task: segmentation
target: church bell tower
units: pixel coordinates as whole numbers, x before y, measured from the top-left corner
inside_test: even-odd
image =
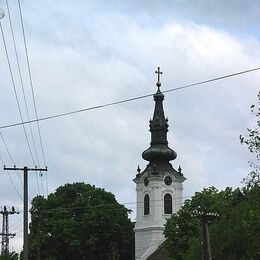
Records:
[[[175,151],[168,147],[167,134],[169,125],[168,124],[168,119],[165,118],[163,106],[164,95],[160,90],[161,85],[160,80],[160,76],[162,73],[159,66],[156,72],[158,76],[157,86],[159,90],[153,95],[155,103],[153,118],[150,120],[149,124],[151,135],[151,140],[150,147],[142,153],[142,158],[149,162],[145,169],[142,172],[138,165],[136,178],[133,180],[136,184],[137,200],[137,213],[134,231],[135,231],[135,251],[136,259],[147,259],[148,256],[153,253],[164,240],[163,230],[166,219],[179,210],[182,205],[182,197],[183,183],[185,179],[180,168],[177,170],[174,169],[170,161],[176,159],[177,155]]]

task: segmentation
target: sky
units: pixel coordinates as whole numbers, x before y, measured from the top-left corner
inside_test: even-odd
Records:
[[[95,1],[43,0],[31,1],[21,0],[25,32],[37,109],[39,118],[156,92],[156,68],[160,65],[162,72],[162,91],[260,66],[260,1],[222,1],[154,1],[111,1],[99,0]],[[48,171],[46,185],[46,174],[40,177],[31,171],[29,175],[29,196],[30,200],[38,194],[46,195],[65,183],[84,182],[100,187],[115,194],[117,200],[133,210],[131,218],[135,219],[135,185],[133,181],[138,164],[143,170],[148,163],[141,158],[142,152],[150,146],[149,119],[153,116],[154,102],[151,97],[131,102],[40,122],[40,127]],[[256,103],[260,79],[260,71],[250,73],[202,85],[165,94],[164,109],[170,125],[168,134],[169,146],[177,152],[177,159],[172,162],[174,168],[181,166],[185,177],[183,196],[188,197],[205,187],[214,186],[221,190],[227,187],[242,187],[241,181],[250,171],[248,160],[253,159],[245,147],[240,144],[239,135],[246,135],[246,128],[254,126],[254,119],[250,113],[250,105]],[[0,42],[0,126],[21,122],[5,53],[2,36]],[[9,4],[30,118],[35,119],[33,102],[27,68],[18,6],[18,2],[13,0]],[[34,167],[26,141],[22,126],[1,129],[5,142],[17,167]],[[17,172],[10,172],[11,179],[0,166],[1,186],[0,193],[1,205],[17,206],[22,213],[22,186]],[[6,14],[1,21],[23,119],[27,119],[25,104],[17,67],[5,0],[0,0],[0,6]],[[17,234],[10,242],[10,250],[22,250],[22,214],[10,217],[10,231]],[[31,124],[40,167],[44,167],[36,123]],[[14,166],[7,152],[4,143],[0,139],[0,155],[7,166]],[[33,155],[36,159],[29,126],[25,125]]]

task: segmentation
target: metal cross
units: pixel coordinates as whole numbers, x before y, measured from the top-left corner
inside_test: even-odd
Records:
[[[160,74],[162,74],[164,73],[160,71],[160,67],[159,66],[157,71],[154,72],[159,75],[158,76],[157,86],[160,87],[161,83],[160,85]]]
[[[155,71],[156,74],[158,74],[158,82],[160,82],[160,74],[162,74],[164,73],[160,71],[160,67],[158,67],[158,71]]]

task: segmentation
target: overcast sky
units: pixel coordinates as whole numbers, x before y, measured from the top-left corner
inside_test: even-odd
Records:
[[[169,89],[260,66],[260,1],[118,1],[48,1],[21,1],[27,42],[39,118],[59,113],[156,92],[156,80],[155,69],[160,65],[162,72],[162,90]],[[190,196],[204,187],[215,186],[220,189],[230,186],[237,187],[250,170],[248,163],[250,155],[246,148],[240,145],[239,139],[254,122],[249,109],[250,105],[256,102],[256,96],[259,89],[260,72],[250,73],[188,89],[165,94],[164,108],[169,120],[170,130],[168,135],[169,146],[177,152],[178,158],[171,163],[176,169],[180,164],[187,180],[184,184],[184,196]],[[141,158],[141,153],[149,147],[150,137],[148,124],[154,108],[154,100],[150,97],[132,102],[41,122],[40,125],[48,169],[48,189],[51,193],[59,186],[66,183],[83,182],[90,183],[114,193],[118,201],[122,203],[135,202],[135,186],[132,180],[136,174],[137,164],[143,169],[147,163]],[[4,45],[1,37],[0,42],[0,126],[20,122],[15,96],[4,50]],[[2,130],[6,143],[17,166],[33,166],[26,142],[22,126]],[[22,38],[18,4],[15,0],[9,3],[30,114],[34,119],[33,105]],[[5,1],[0,0],[0,6],[7,14],[1,21],[3,28],[23,116],[27,119],[23,96],[17,68]],[[22,211],[22,201],[13,186],[7,173],[0,169],[1,179],[1,205],[15,205]],[[22,246],[22,215],[10,217],[10,231],[18,233],[16,237],[10,241],[10,249],[20,250]],[[34,173],[30,173],[29,195],[31,200],[37,193],[37,181]],[[2,141],[0,139],[0,154],[5,164],[9,166],[13,165]],[[36,124],[32,124],[33,130],[41,167],[45,166],[42,159]],[[18,192],[22,194],[22,187],[17,174],[11,171],[12,179]],[[40,194],[46,195],[45,175],[38,179]],[[28,125],[26,127],[31,147],[32,143]],[[135,211],[135,203],[126,205]]]

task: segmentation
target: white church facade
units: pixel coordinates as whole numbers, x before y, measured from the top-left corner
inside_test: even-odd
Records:
[[[183,183],[185,180],[180,168],[177,170],[174,169],[170,161],[175,159],[177,155],[175,151],[168,147],[167,135],[168,129],[168,120],[164,114],[163,104],[164,96],[160,90],[161,83],[160,82],[160,68],[158,68],[158,80],[157,84],[158,90],[154,95],[155,107],[153,117],[150,121],[151,142],[149,148],[143,152],[142,157],[149,162],[145,169],[142,172],[138,166],[136,178],[133,180],[136,184],[137,204],[136,221],[134,230],[135,232],[135,260],[145,260],[163,243],[164,239],[163,231],[166,219],[179,210],[183,202]]]

